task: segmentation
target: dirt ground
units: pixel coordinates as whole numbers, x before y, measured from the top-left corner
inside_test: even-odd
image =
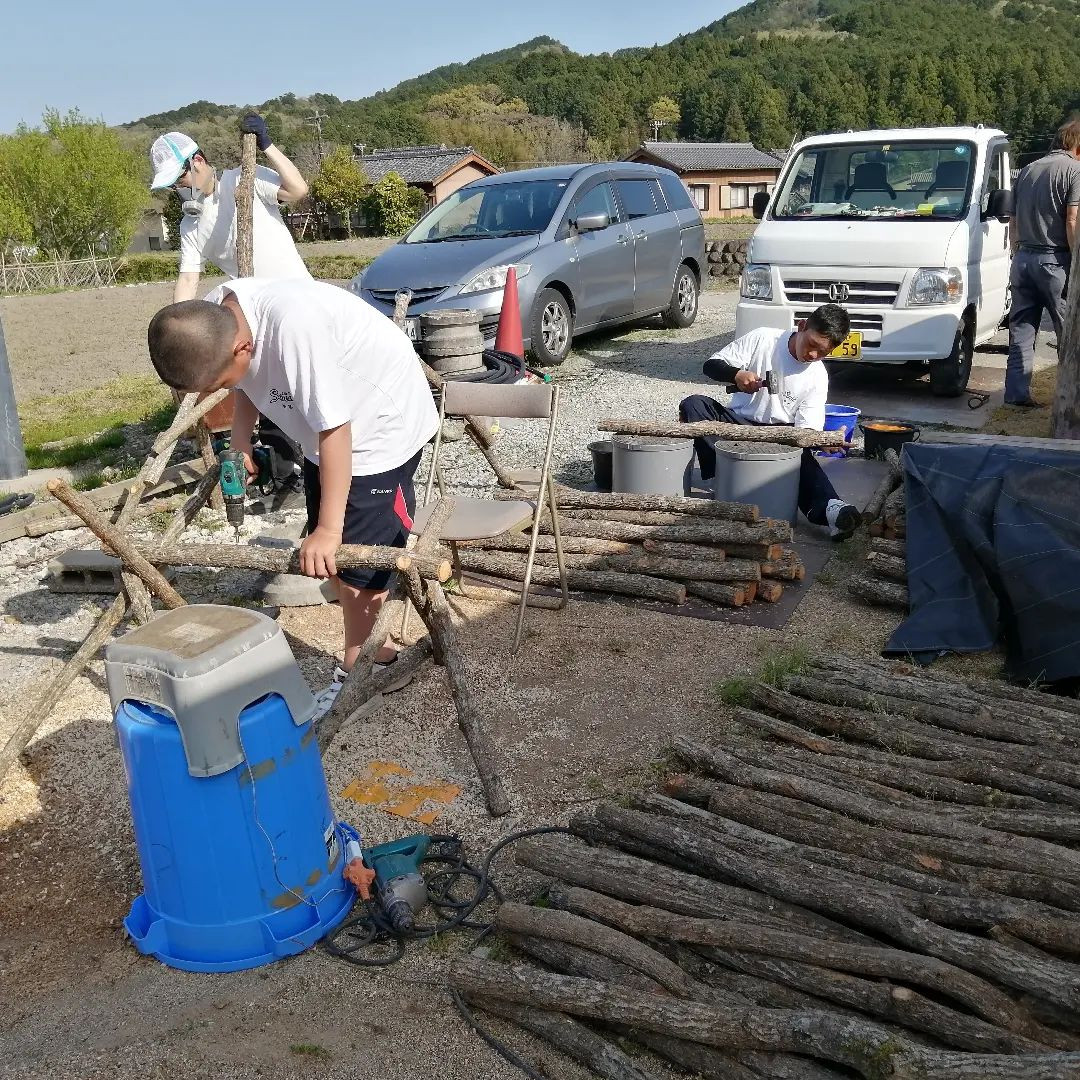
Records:
[[[411,948],[402,964],[375,972],[354,968],[318,949],[260,970],[213,976],[174,971],[136,953],[120,925],[141,885],[122,768],[100,659],[73,685],[0,789],[0,1051],[4,1077],[126,1080],[248,1077],[409,1080],[520,1077],[471,1033],[453,1010],[440,982],[468,939]],[[851,552],[840,552],[782,632],[667,615],[643,606],[575,601],[565,613],[529,610],[527,639],[517,657],[508,656],[513,614],[508,608],[459,602],[467,664],[494,742],[513,812],[499,821],[488,817],[445,682],[435,669],[387,700],[386,709],[341,731],[325,760],[335,812],[373,844],[420,830],[418,824],[345,799],[341,792],[374,760],[394,761],[423,782],[448,782],[462,789],[434,827],[463,837],[476,860],[498,839],[519,828],[562,823],[597,799],[655,785],[664,768],[661,755],[676,734],[723,740],[731,728],[714,690],[719,679],[752,673],[768,654],[798,646],[874,656],[898,619],[849,603],[843,585]],[[20,395],[36,396],[149,370],[140,336],[149,317],[168,298],[170,285],[149,286],[0,301]],[[41,684],[77,647],[105,605],[103,598],[50,594],[28,575],[25,585],[7,589],[0,614],[0,746],[6,741]],[[326,607],[283,610],[280,621],[310,684],[325,684],[341,641],[341,611]],[[251,590],[243,577],[180,571],[176,586],[192,602],[236,603]],[[507,1039],[558,1078],[583,1078],[582,1070],[518,1033]],[[511,898],[531,899],[540,882],[518,870],[506,853],[494,873]],[[37,549],[29,540],[0,547],[0,582]],[[89,546],[89,533],[70,533],[63,546]]]

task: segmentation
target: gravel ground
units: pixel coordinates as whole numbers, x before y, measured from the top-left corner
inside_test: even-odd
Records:
[[[411,948],[404,962],[379,973],[355,969],[316,950],[260,971],[208,976],[173,971],[138,955],[123,936],[120,923],[141,887],[121,769],[100,660],[72,686],[0,790],[0,881],[4,882],[0,939],[0,1048],[6,1077],[140,1078],[257,1077],[402,1080],[518,1077],[458,1019],[437,984],[465,943]],[[576,602],[564,613],[529,610],[527,641],[516,657],[507,656],[513,614],[509,608],[456,601],[471,681],[491,731],[514,812],[497,822],[488,818],[442,675],[431,669],[374,715],[343,730],[325,761],[336,812],[375,843],[416,831],[415,824],[345,800],[340,793],[372,760],[395,760],[422,781],[448,781],[463,789],[435,826],[463,836],[474,858],[515,828],[560,823],[595,799],[655,784],[663,750],[676,733],[719,739],[731,730],[713,691],[717,680],[753,670],[768,652],[808,643],[873,655],[896,619],[849,605],[837,585],[815,584],[783,633],[670,616],[642,606]],[[732,333],[734,298],[730,294],[707,293],[696,326],[672,333],[653,325],[583,340],[555,376],[564,396],[555,461],[562,480],[584,480],[595,421],[601,415],[672,418],[679,399],[702,385],[701,360]],[[1,746],[43,684],[75,650],[107,600],[50,594],[39,583],[49,554],[92,542],[87,531],[74,531],[0,546]],[[341,643],[341,613],[336,606],[284,610],[279,618],[306,678],[316,687],[326,681]],[[244,603],[257,592],[257,576],[237,571],[180,572],[177,587],[192,602]],[[498,450],[509,461],[532,463],[542,443],[541,424],[508,431]],[[451,444],[446,465],[458,485],[474,490],[487,467],[461,444]],[[519,1033],[509,1034],[514,1045],[545,1065],[549,1075],[577,1080],[582,1071]],[[495,870],[508,895],[528,900],[539,884],[503,856]],[[209,513],[189,537],[222,539],[220,524]],[[247,533],[288,520],[277,516],[247,524]]]

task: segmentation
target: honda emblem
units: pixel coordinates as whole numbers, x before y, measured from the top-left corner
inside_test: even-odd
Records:
[[[830,283],[828,293],[830,301],[834,303],[841,303],[845,302],[849,299],[850,293],[849,287],[846,283],[838,282]]]

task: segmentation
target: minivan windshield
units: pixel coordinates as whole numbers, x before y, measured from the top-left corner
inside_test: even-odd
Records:
[[[405,243],[434,243],[452,240],[466,240],[536,234],[546,230],[570,180],[533,180],[461,188],[436,206],[404,238]]]
[[[778,219],[849,219],[958,220],[964,216],[970,196],[975,160],[975,144],[959,141],[916,141],[814,146],[799,152],[774,200],[772,214]]]

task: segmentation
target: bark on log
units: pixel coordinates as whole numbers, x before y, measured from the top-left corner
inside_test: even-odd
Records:
[[[591,521],[633,524],[647,526],[672,526],[692,524],[698,521],[707,521],[711,519],[696,518],[677,512],[649,511],[639,510],[574,509],[564,510],[560,508],[561,520],[578,521]],[[547,523],[547,515],[543,520]]]
[[[849,583],[849,592],[856,597],[874,606],[889,608],[897,610],[907,611],[909,600],[907,587],[869,578],[855,577]]]
[[[873,889],[867,879],[820,867],[808,873],[792,865],[776,866],[772,860],[750,857],[695,830],[669,820],[600,803],[594,811],[601,823],[636,837],[647,836],[650,843],[676,849],[683,858],[692,857],[703,867],[735,877],[745,884],[796,904],[804,905],[885,934],[897,942],[997,982],[1074,1009],[1080,1005],[1080,977],[1074,964],[1039,963],[1032,958],[973,935],[941,927],[896,905],[888,890]]]
[[[299,549],[288,550],[229,544],[168,544],[141,542],[134,545],[134,550],[156,565],[230,567],[276,573],[301,574]],[[334,555],[338,568],[365,568],[385,570],[403,570],[413,565],[424,578],[436,578],[441,581],[448,580],[452,573],[450,561],[433,557],[414,556],[399,548],[358,545],[342,545]]]
[[[176,513],[166,529],[161,539],[162,544],[171,544],[177,541],[199,512],[207,503],[218,486],[220,477],[220,462],[215,462],[213,467],[208,469],[192,493],[190,497]]]
[[[751,504],[662,495],[595,492],[581,491],[562,486],[556,489],[560,509],[569,511],[581,509],[604,511],[646,511],[676,513],[706,518],[715,518],[752,523],[760,519],[759,509]]]
[[[453,600],[465,600],[516,605],[520,603],[521,593],[509,588],[500,588],[478,585],[470,581],[466,590],[459,594],[449,593],[448,600],[453,605]],[[555,597],[530,593],[526,600],[526,607],[550,610],[562,610],[561,597]]]
[[[41,695],[34,703],[26,717],[9,737],[0,753],[0,785],[2,785],[10,767],[21,754],[38,729],[71,684],[91,661],[123,620],[128,610],[128,599],[121,591],[102,615],[74,655],[50,681]]]
[[[889,471],[882,479],[865,508],[862,516],[864,523],[868,524],[876,520],[881,514],[885,502],[888,496],[902,481],[902,470],[896,451],[888,450],[885,455],[885,460],[889,467]]]
[[[751,524],[736,522],[702,520],[681,525],[635,525],[627,523],[562,519],[562,533],[566,536],[578,536],[629,542],[652,540],[721,545],[730,553],[730,545],[737,544],[767,545],[788,543],[793,538],[790,523],[769,519]],[[541,532],[550,533],[550,525],[541,524]]]
[[[786,426],[768,426],[746,425],[707,421],[688,423],[671,423],[603,418],[595,424],[599,431],[617,434],[662,438],[686,438],[711,437],[736,441],[769,442],[810,449],[835,449],[843,445],[843,433],[832,432]]]
[[[867,561],[872,572],[885,581],[889,581],[900,584],[906,587],[907,583],[907,572],[905,560],[871,551],[867,557]]]
[[[674,604],[685,603],[686,590],[680,583],[646,575],[571,569],[566,571],[570,589],[614,593]],[[515,556],[502,555],[494,551],[487,552],[461,551],[461,561],[463,570],[523,582],[525,574],[525,561]],[[532,580],[535,585],[556,586],[560,583],[558,571],[550,567],[534,566]]]
[[[620,542],[580,537],[570,537],[562,536],[562,547],[565,554],[590,554],[597,555],[630,554],[642,551],[641,546],[635,543]],[[512,551],[526,553],[529,549],[529,536],[523,533],[505,533],[490,539],[460,542],[458,546],[460,551],[475,550]],[[554,537],[550,535],[538,535],[535,551],[545,553],[555,553]],[[723,558],[725,553],[718,551],[718,557]]]
[[[675,913],[721,918],[849,943],[869,941],[865,936],[811,911],[779,901],[755,891],[690,874],[609,847],[592,847],[566,836],[549,836],[522,841],[515,849],[515,859],[519,865],[570,884],[592,889],[623,900],[665,908]]]
[[[770,580],[758,581],[756,599],[761,602],[768,603],[776,603],[781,599],[783,592],[783,586],[780,581]]]
[[[799,555],[794,550],[786,549],[778,560],[760,562],[761,577],[786,581],[804,580],[805,576],[805,568]]]
[[[893,519],[904,513],[904,508],[906,504],[905,487],[901,484],[891,491],[884,503],[880,517],[884,519],[887,524]]]
[[[552,1009],[702,1043],[719,1048],[805,1054],[849,1067],[874,1080],[886,1076],[899,1080],[1072,1080],[1080,1075],[1080,1054],[1055,1053],[1018,1057],[938,1051],[899,1040],[892,1033],[876,1025],[826,1013],[711,1006],[629,991],[593,981],[552,974],[522,965],[502,965],[470,958],[456,965],[449,982],[460,993],[498,998],[533,1007]]]
[[[871,538],[870,547],[871,552],[890,556],[904,560],[906,557],[906,541],[894,540],[889,540],[879,537]]]
[[[85,528],[85,522],[75,514],[64,514],[55,516],[46,516],[39,519],[27,521],[23,531],[24,535],[35,539],[58,531]],[[134,513],[134,517],[144,517],[151,514],[171,511],[177,508],[183,501],[183,496],[168,496],[139,503]],[[111,509],[97,506],[98,511]]]
[[[471,996],[467,999],[471,1005],[510,1022],[536,1035],[573,1060],[578,1061],[595,1074],[608,1080],[656,1080],[656,1075],[643,1069],[620,1049],[580,1022],[558,1012],[528,1008],[487,997]]]
[[[86,523],[87,527],[119,557],[127,568],[137,575],[159,598],[165,606],[171,609],[183,606],[187,603],[183,598],[154,566],[142,556],[135,546],[97,511],[93,505],[62,480],[54,479],[48,483],[47,488],[52,495],[63,503]]]
[[[242,139],[240,172],[235,189],[236,237],[235,243],[238,273],[239,277],[254,277],[253,242],[253,227],[254,197],[256,170],[256,136],[252,134],[243,134]]]
[[[153,608],[149,592],[141,579],[129,570],[121,570],[121,577],[123,589],[127,595],[133,619],[136,625],[146,625],[153,617]]]
[[[673,746],[676,753],[729,783],[796,798],[828,810],[842,813],[871,825],[884,826],[919,836],[937,837],[970,845],[974,849],[986,848],[984,860],[1005,861],[1008,868],[1061,877],[1074,882],[1080,881],[1080,852],[1033,838],[1012,836],[921,807],[916,809],[867,797],[851,790],[850,783],[842,788],[818,781],[748,765],[741,759],[718,749],[706,747],[683,738],[677,738]]]
[[[781,559],[783,550],[781,543],[743,544],[730,543],[716,544],[697,544],[650,539],[640,541],[642,547],[649,553],[661,556],[680,559],[737,558],[761,563]]]
[[[749,602],[747,598],[748,589],[741,585],[729,585],[687,580],[684,584],[689,595],[700,597],[720,606],[735,607],[740,607]]]
[[[227,388],[216,391],[187,411],[178,410],[173,422],[167,430],[156,437],[151,448],[151,456],[157,458],[171,450],[178,440],[207,414],[227,398],[232,391]],[[140,474],[141,477],[151,465],[149,457]],[[194,402],[195,395],[187,395]]]
[[[633,906],[588,890],[570,888],[553,892],[552,899],[560,908],[635,936],[767,955],[832,970],[913,982],[960,1001],[990,1021],[976,1020],[908,990],[895,997],[885,986],[885,999],[871,992],[872,984],[859,980],[861,987],[848,985],[848,989],[860,991],[842,1002],[933,1035],[954,1046],[990,1053],[1020,1053],[1052,1048],[1027,1033],[1043,1031],[1003,993],[950,965],[890,947],[857,947],[846,944],[822,943],[798,935],[729,922],[678,915],[648,906]],[[1071,1039],[1054,1049],[1077,1049],[1077,1040]]]
[[[736,582],[757,581],[761,578],[760,564],[747,560],[734,559],[699,561],[665,558],[657,555],[643,554],[639,555],[615,555],[606,557],[607,566],[614,571],[624,573],[638,573],[677,580],[692,580],[706,582]]]

